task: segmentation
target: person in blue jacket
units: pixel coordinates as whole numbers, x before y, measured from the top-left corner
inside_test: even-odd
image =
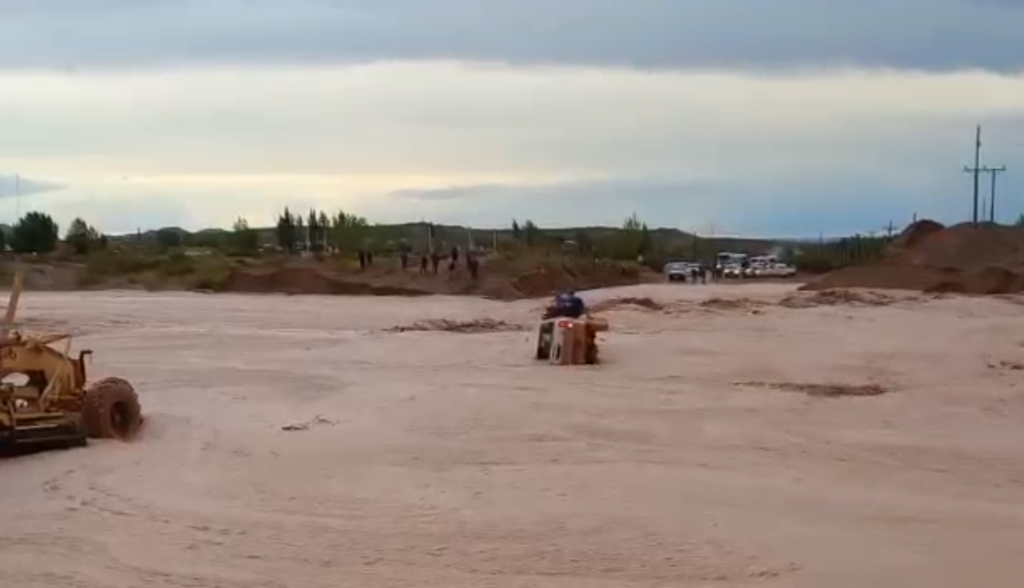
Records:
[[[584,301],[577,295],[575,291],[571,289],[557,295],[555,299],[554,310],[554,316],[569,318],[581,318],[586,312],[586,307]]]

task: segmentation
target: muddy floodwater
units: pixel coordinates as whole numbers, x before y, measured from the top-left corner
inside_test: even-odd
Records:
[[[545,301],[498,302],[460,297],[399,298],[115,293],[25,293],[21,316],[28,331],[71,330],[77,347],[93,348],[92,377],[119,375],[135,383],[148,421],[137,443],[93,442],[90,447],[0,460],[1,584],[21,588],[174,588],[482,587],[595,588],[711,586],[806,587],[1019,587],[1024,581],[1024,309],[1018,298],[973,298],[885,293],[795,293],[791,285],[642,286],[583,293],[612,325],[600,336],[602,365],[557,368],[531,360],[532,322]]]

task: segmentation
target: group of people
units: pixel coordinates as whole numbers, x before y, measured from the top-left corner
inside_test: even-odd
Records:
[[[706,284],[710,281],[722,281],[724,278],[723,268],[716,266],[701,265],[690,268],[688,275],[685,280],[695,284],[699,283]]]
[[[458,266],[461,257],[463,260],[472,280],[477,280],[479,275],[479,260],[475,254],[471,251],[467,251],[464,256],[458,246],[453,246],[450,251],[447,257],[448,261],[448,269],[450,274],[454,274]],[[438,251],[434,250],[428,254],[420,254],[420,274],[426,274],[430,272],[437,276],[443,256]],[[408,264],[408,252],[402,251],[402,268],[405,269]]]
[[[360,269],[364,270],[373,264],[373,252],[360,248],[358,254]]]
[[[435,250],[429,253],[419,254],[420,267],[419,268],[420,274],[438,274],[443,259],[448,259],[448,269],[451,275],[458,269],[460,260],[463,260],[472,280],[477,280],[479,276],[479,269],[480,265],[478,257],[471,251],[464,252],[457,246],[453,246],[446,256]],[[365,270],[373,265],[373,253],[362,248],[358,251],[359,265],[361,269]],[[399,257],[402,270],[408,269],[412,252],[411,248],[403,246],[399,248]]]

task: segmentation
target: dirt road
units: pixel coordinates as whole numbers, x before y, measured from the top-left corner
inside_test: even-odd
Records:
[[[130,445],[95,441],[88,448],[0,461],[0,580],[17,588],[302,587],[580,587],[727,586],[900,587],[1020,586],[1024,572],[1024,386],[1024,305],[993,299],[865,299],[871,306],[778,304],[791,285],[636,287],[587,295],[592,301],[619,296],[651,297],[645,306],[612,304],[602,367],[562,369],[532,364],[529,332],[469,334],[386,329],[432,319],[464,320],[487,317],[528,326],[539,302],[502,303],[463,298],[402,299],[118,294],[28,293],[23,299],[25,321],[35,329],[68,327],[96,352],[93,374],[125,376],[137,384],[149,419],[143,440]],[[878,384],[892,391],[872,398],[809,395],[790,384]]]

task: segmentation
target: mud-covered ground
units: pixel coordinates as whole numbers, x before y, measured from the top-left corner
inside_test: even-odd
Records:
[[[93,442],[90,447],[0,461],[0,566],[4,585],[31,588],[239,587],[578,587],[729,586],[1016,587],[1024,576],[1024,311],[1016,299],[792,293],[791,285],[642,286],[585,294],[611,322],[598,367],[558,368],[532,362],[530,325],[542,301],[499,302],[443,296],[413,299],[116,293],[25,293],[22,317],[30,330],[69,329],[96,352],[92,373],[124,376],[136,384],[149,419],[143,437],[135,443]]]

